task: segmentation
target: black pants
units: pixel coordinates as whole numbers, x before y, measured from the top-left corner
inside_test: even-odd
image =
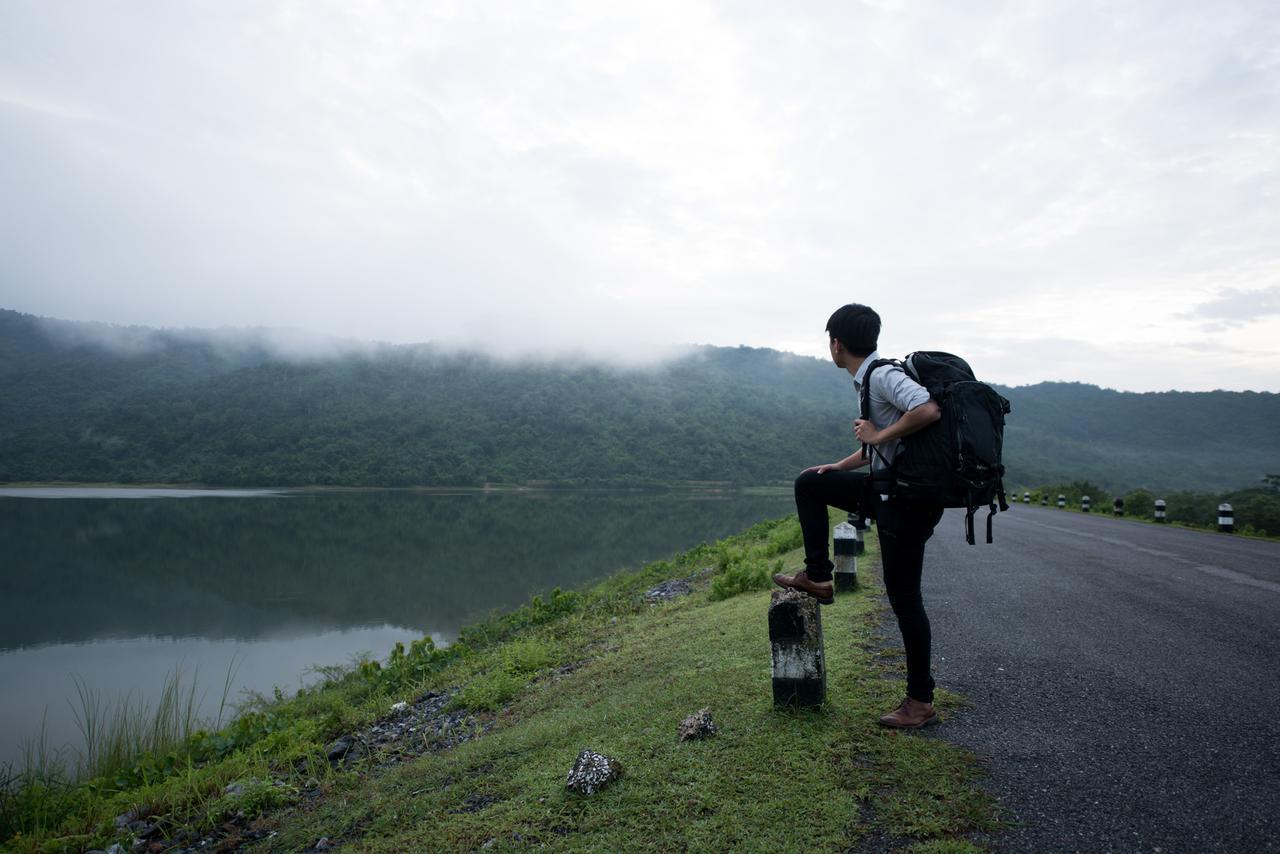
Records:
[[[833,569],[828,550],[830,532],[827,509],[830,505],[854,514],[870,508],[876,518],[885,587],[901,633],[907,661],[907,694],[923,702],[932,702],[935,683],[930,672],[931,632],[921,593],[921,579],[925,545],[942,516],[942,507],[894,499],[882,501],[871,494],[872,507],[861,507],[867,475],[861,472],[829,471],[822,474],[804,473],[795,481],[795,498],[804,541],[806,571],[810,578],[821,581],[831,578]]]

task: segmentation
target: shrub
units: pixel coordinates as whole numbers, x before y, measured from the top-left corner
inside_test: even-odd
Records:
[[[521,639],[508,642],[501,650],[502,668],[513,673],[530,673],[553,665],[558,659],[558,652],[551,644],[535,639]]]
[[[762,558],[737,555],[721,563],[711,583],[709,597],[712,601],[723,600],[742,593],[766,589],[771,586],[771,573],[782,571],[782,560],[775,561],[772,567]]]
[[[495,711],[512,698],[524,687],[526,680],[524,676],[502,668],[498,668],[473,678],[464,685],[455,699],[455,704],[476,710]]]

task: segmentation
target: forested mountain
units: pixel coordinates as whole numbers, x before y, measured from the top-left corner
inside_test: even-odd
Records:
[[[804,465],[837,460],[852,448],[851,422],[856,404],[849,376],[825,361],[764,349],[704,347],[654,369],[500,361],[473,353],[448,353],[425,345],[348,347],[339,356],[282,359],[266,333],[173,332],[54,321],[0,309],[0,481],[159,482],[252,485],[473,485],[485,482],[636,483],[707,480],[752,484],[788,482]],[[1116,491],[1138,486],[1211,490],[1257,485],[1264,473],[1280,471],[1280,394],[1243,392],[1132,394],[1078,384],[1046,383],[1001,390],[1014,404],[1005,444],[1012,484],[1087,479]]]

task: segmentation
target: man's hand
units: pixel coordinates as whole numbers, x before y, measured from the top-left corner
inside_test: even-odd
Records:
[[[938,404],[931,399],[926,402],[903,414],[899,420],[883,429],[877,429],[869,420],[859,419],[854,422],[855,434],[860,442],[871,445],[877,445],[896,440],[921,430],[943,417]]]
[[[813,466],[806,469],[800,474],[808,474],[806,473],[814,472],[818,474],[822,474],[828,471],[835,471],[842,470],[838,464],[823,464],[821,465]]]
[[[882,431],[877,429],[870,420],[862,419],[858,419],[854,421],[854,429],[855,435],[860,443],[874,445],[879,444]]]

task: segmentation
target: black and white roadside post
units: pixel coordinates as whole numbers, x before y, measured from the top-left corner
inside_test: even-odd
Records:
[[[1066,505],[1066,498],[1064,494],[1059,494],[1057,498],[1057,508],[1064,509]]]
[[[1227,533],[1233,533],[1234,529],[1234,517],[1232,505],[1228,503],[1221,503],[1218,508],[1218,527],[1220,532]]]
[[[1114,498],[1113,507],[1113,514],[1118,517],[1123,516],[1124,514],[1124,499],[1120,497]]]
[[[1048,494],[1042,494],[1040,500],[1040,506],[1048,506]]]
[[[817,707],[825,701],[826,684],[823,640],[819,606],[816,599],[792,589],[779,589],[772,593],[768,616],[772,656],[772,687],[775,706]]]
[[[1029,492],[1024,492],[1023,499],[1023,504],[1029,504],[1031,501],[1031,496]]]
[[[1166,518],[1167,504],[1165,500],[1161,499],[1157,499],[1154,504],[1154,518],[1157,523],[1166,523]]]
[[[1091,499],[1088,495],[1082,497],[1081,502],[1081,510],[1086,513],[1090,512],[1090,505]]]
[[[863,545],[860,530],[856,527],[857,517],[851,513],[847,520],[836,525],[833,533],[834,557],[834,588],[836,592],[854,590],[857,586],[857,555],[861,554]]]

